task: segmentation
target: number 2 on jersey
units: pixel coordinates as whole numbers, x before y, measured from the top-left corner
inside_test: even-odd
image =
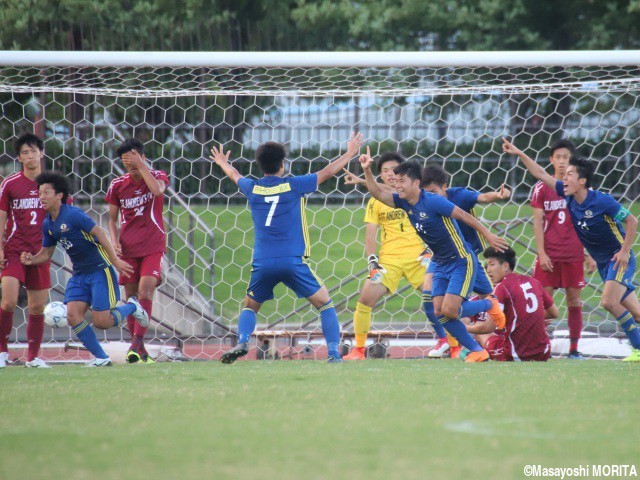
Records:
[[[277,205],[279,200],[279,196],[268,196],[270,197],[265,197],[265,201],[266,203],[270,203],[272,204],[265,222],[265,226],[270,226]]]

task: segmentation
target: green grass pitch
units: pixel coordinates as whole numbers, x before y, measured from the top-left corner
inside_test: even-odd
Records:
[[[491,363],[470,365],[451,360],[369,360],[353,364],[331,365],[318,361],[239,362],[228,367],[217,362],[121,366],[104,369],[86,369],[76,366],[58,366],[49,371],[10,367],[0,371],[0,479],[53,479],[277,479],[522,479],[525,464],[559,467],[600,464],[638,464],[637,430],[640,414],[638,398],[637,365],[611,361],[572,362],[565,360],[525,364]]]

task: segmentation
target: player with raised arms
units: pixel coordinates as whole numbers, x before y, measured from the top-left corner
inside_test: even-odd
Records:
[[[229,364],[248,353],[248,341],[255,328],[257,314],[264,302],[274,298],[273,290],[278,283],[283,283],[295,292],[298,298],[305,298],[320,312],[322,331],[328,347],[328,362],[333,363],[343,362],[339,352],[340,328],[336,311],[326,288],[307,262],[310,252],[305,210],[306,195],[315,192],[319,185],[335,175],[358,153],[363,142],[361,133],[350,135],[346,153],[316,173],[297,176],[284,177],[285,148],[281,143],[268,142],[259,146],[256,152],[256,160],[263,172],[263,177],[256,181],[242,176],[229,162],[229,152],[224,153],[222,145],[212,148],[210,157],[239,188],[248,200],[252,215],[255,239],[251,275],[243,309],[238,320],[238,344],[222,355],[221,362]]]
[[[366,226],[365,255],[368,265],[369,274],[362,288],[354,314],[355,348],[343,359],[348,360],[363,360],[366,356],[366,339],[371,326],[372,310],[383,295],[395,293],[403,276],[415,289],[421,289],[424,279],[425,267],[418,258],[424,250],[424,244],[409,221],[404,210],[390,207],[371,197],[367,203],[364,220]],[[395,183],[394,169],[406,161],[399,153],[388,152],[381,155],[377,162],[377,169],[383,184],[393,190]],[[366,183],[364,180],[346,170],[346,185]],[[380,249],[377,256],[377,235],[379,227],[382,231]]]
[[[602,306],[615,317],[631,343],[632,353],[623,361],[640,362],[640,333],[637,327],[636,320],[640,321],[640,304],[634,293],[635,287],[632,282],[636,266],[635,257],[632,251],[639,220],[611,196],[600,191],[591,189],[594,173],[593,164],[585,159],[574,157],[570,159],[562,180],[557,179],[547,173],[544,169],[505,138],[503,138],[502,151],[517,156],[533,176],[555,190],[561,198],[565,198],[574,228],[579,239],[597,264],[599,273],[604,283],[602,298]]]
[[[585,285],[584,271],[586,266],[587,273],[593,273],[597,267],[590,255],[586,255],[569,217],[566,200],[558,195],[554,189],[541,181],[535,185],[532,193],[531,204],[533,208],[533,224],[538,253],[532,276],[541,283],[544,288],[551,296],[557,288],[565,288],[570,342],[568,359],[584,359],[577,349],[583,326],[581,292]],[[571,140],[560,139],[551,146],[550,161],[554,169],[554,178],[562,181],[570,159],[577,151]]]
[[[8,338],[12,330],[14,313],[18,300],[20,286],[25,285],[27,292],[28,320],[27,325],[27,337],[28,343],[25,367],[49,368],[46,362],[37,356],[41,345],[44,331],[44,317],[43,313],[51,285],[50,278],[50,263],[46,262],[37,266],[25,266],[20,261],[20,255],[24,250],[35,254],[42,246],[42,223],[46,213],[38,199],[38,186],[35,179],[41,172],[41,162],[44,156],[44,141],[33,133],[25,133],[15,141],[15,150],[19,161],[22,165],[21,171],[7,177],[0,186],[0,258],[2,299],[0,309],[0,368],[5,367],[8,357]]]
[[[475,301],[466,300],[475,281],[477,261],[474,254],[464,240],[455,219],[466,223],[481,233],[491,245],[500,250],[508,246],[504,240],[493,234],[476,219],[441,196],[427,192],[421,188],[422,172],[420,165],[415,162],[405,162],[394,169],[396,177],[396,193],[385,191],[375,180],[371,171],[372,159],[367,148],[367,154],[360,157],[360,161],[364,170],[367,187],[374,198],[391,207],[403,209],[420,237],[433,251],[432,263],[436,264],[433,281],[434,310],[438,320],[450,334],[471,352],[467,358],[467,363],[487,361],[490,356],[467,331],[460,318],[485,311],[500,318],[503,314],[496,299],[483,299]]]
[[[66,204],[69,194],[69,187],[66,177],[58,173],[50,172],[43,172],[35,178],[39,189],[40,201],[47,214],[42,224],[42,248],[35,255],[29,252],[22,252],[20,259],[23,265],[30,266],[40,265],[50,260],[58,242],[65,250],[73,265],[72,275],[66,286],[64,301],[68,308],[67,317],[69,325],[83,344],[95,357],[87,366],[94,367],[108,367],[113,363],[99,344],[96,334],[83,318],[89,307],[93,310],[92,317],[94,326],[100,329],[107,329],[113,326],[122,325],[127,315],[133,315],[144,328],[149,324],[149,317],[135,297],[130,297],[125,305],[116,307],[120,295],[117,276],[114,269],[131,276],[133,269],[127,262],[118,258],[104,230],[95,224],[93,220],[80,209]]]
[[[422,187],[428,192],[436,194],[446,198],[452,203],[475,218],[477,218],[475,208],[478,203],[487,204],[502,200],[508,200],[512,192],[503,184],[498,191],[483,193],[464,187],[449,187],[449,175],[444,168],[438,165],[427,165],[422,172]],[[442,325],[437,321],[434,311],[432,295],[433,272],[436,267],[435,264],[428,267],[424,285],[423,298],[425,309],[438,337],[438,342],[434,348],[430,350],[428,356],[432,358],[440,358],[449,349],[451,358],[458,358],[461,347],[453,337],[448,338]],[[473,228],[463,222],[458,224],[463,237],[475,255],[477,263],[476,268],[477,272],[472,291],[478,294],[479,298],[484,298],[493,292],[493,286],[487,277],[486,273],[478,257],[484,249],[488,247],[486,240]]]
[[[552,298],[534,278],[514,273],[516,262],[516,252],[510,248],[501,253],[490,247],[482,252],[486,260],[486,268],[489,276],[495,285],[495,294],[505,314],[505,323],[497,323],[491,318],[487,318],[485,321],[467,325],[467,330],[486,348],[492,360],[503,361],[547,361],[551,354],[551,344],[546,328],[546,319],[557,318],[559,313]]]
[[[117,255],[133,267],[134,271],[130,276],[122,272],[119,277],[119,284],[124,285],[126,298],[136,297],[151,319],[154,293],[162,278],[162,259],[166,249],[166,235],[163,218],[163,202],[165,189],[169,182],[167,175],[164,171],[150,169],[147,165],[142,142],[133,138],[128,138],[117,148],[116,152],[128,173],[113,180],[106,195],[106,200],[110,206],[109,229],[110,237]],[[131,335],[132,343],[126,355],[126,362],[131,363],[154,363],[144,346],[144,337],[148,327],[142,327],[131,314],[127,319],[128,329]],[[120,219],[120,231],[117,227]]]

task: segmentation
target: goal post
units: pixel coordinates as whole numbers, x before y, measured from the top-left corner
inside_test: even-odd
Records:
[[[375,156],[390,149],[423,163],[440,163],[451,174],[451,184],[488,192],[506,182],[513,191],[512,200],[480,208],[480,218],[511,242],[518,253],[518,271],[530,273],[536,250],[528,200],[534,181],[513,158],[501,154],[500,137],[507,135],[529,154],[547,165],[549,147],[557,138],[571,138],[581,153],[598,162],[595,187],[611,193],[637,216],[640,191],[640,51],[470,52],[42,52],[0,51],[0,175],[5,176],[20,168],[12,149],[13,139],[23,131],[34,131],[45,139],[45,166],[67,174],[72,182],[75,201],[106,228],[107,208],[104,197],[110,181],[122,171],[114,151],[125,136],[140,139],[153,166],[170,174],[165,210],[168,235],[165,280],[158,290],[148,341],[174,356],[177,347],[185,358],[215,359],[235,341],[236,322],[250,272],[253,231],[245,199],[208,157],[210,148],[219,142],[231,150],[235,165],[243,175],[261,175],[252,158],[258,145],[271,139],[286,144],[288,173],[298,174],[316,171],[343,152],[351,130],[361,130]],[[311,242],[311,263],[332,294],[347,339],[352,331],[353,312],[366,270],[363,222],[367,191],[346,185],[340,176],[327,182],[309,198],[308,218]],[[263,354],[303,358],[320,356],[318,313],[280,286],[275,300],[266,303],[258,316],[258,329],[274,340]],[[373,313],[373,326],[393,357],[422,356],[433,342],[417,293],[403,283],[397,295],[383,299]],[[589,355],[624,356],[628,347],[614,319],[600,307],[601,283],[596,273],[583,291],[585,338],[580,348]],[[556,355],[566,350],[566,305],[561,291],[554,297],[561,308],[561,319],[552,328]],[[73,339],[70,331],[45,330],[46,358],[67,358],[52,347]],[[66,258],[58,253],[51,300],[59,299],[68,275]],[[113,344],[128,341],[128,332],[111,328],[103,338]],[[25,322],[16,320],[12,338],[25,341]],[[349,170],[362,173],[355,160]]]

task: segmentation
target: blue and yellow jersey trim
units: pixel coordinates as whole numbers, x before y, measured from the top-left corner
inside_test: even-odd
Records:
[[[478,231],[474,230],[476,236],[477,236],[479,243],[481,246],[482,251],[486,250],[489,246],[488,242],[486,240]],[[475,218],[477,219],[476,209],[472,208],[469,213]]]
[[[306,214],[306,198],[300,198],[300,212],[302,224],[302,234],[305,247],[304,253],[304,257],[310,257],[310,240],[309,236],[307,219]]]
[[[472,286],[471,281],[473,277],[473,269],[474,267],[471,255],[464,246],[464,241],[453,223],[452,219],[447,217],[442,217],[443,223],[449,234],[461,258],[467,259],[465,278],[460,295],[466,298],[469,294]]]
[[[110,261],[106,251],[95,239],[94,237],[83,230],[81,230],[82,233],[85,239],[93,244],[97,247],[98,252],[109,267],[113,264]]]
[[[604,215],[604,218],[610,227],[612,232],[615,237],[620,243],[621,245],[624,244],[624,239],[616,222],[613,218],[607,215]]]

